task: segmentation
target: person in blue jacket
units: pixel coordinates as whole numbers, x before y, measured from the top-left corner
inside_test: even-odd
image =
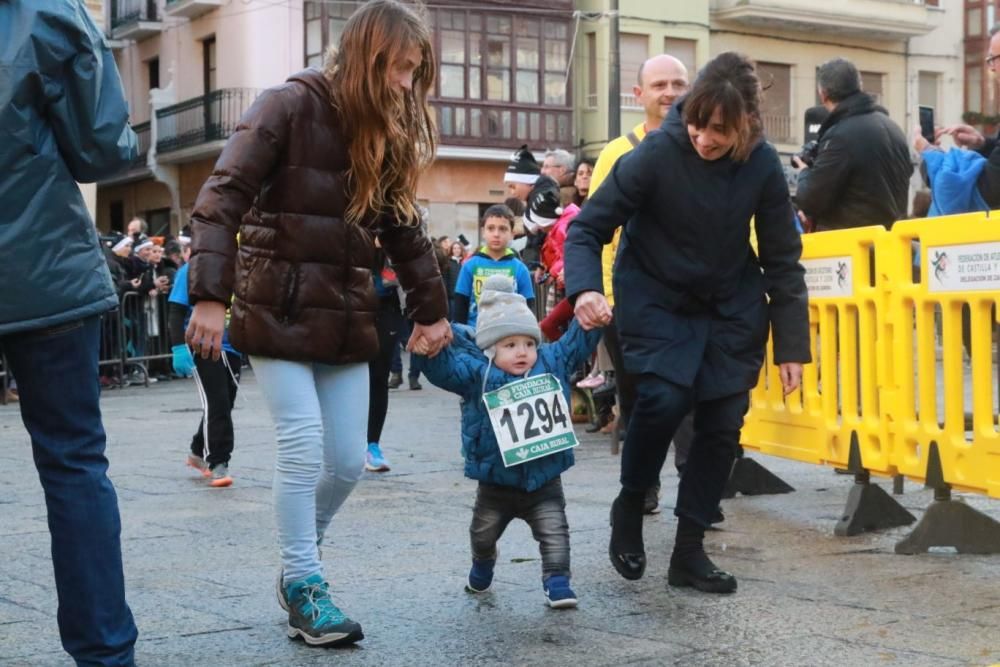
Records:
[[[511,278],[497,274],[485,280],[479,303],[479,314],[476,331],[465,325],[453,324],[453,344],[431,359],[420,357],[422,370],[432,384],[462,396],[462,453],[465,460],[465,476],[480,481],[470,531],[473,561],[466,590],[472,593],[484,593],[491,588],[496,560],[496,544],[511,520],[520,518],[529,524],[541,550],[544,596],[552,608],[576,607],[577,597],[570,587],[570,547],[561,474],[575,463],[572,448],[510,467],[506,467],[482,396],[522,378],[550,373],[560,381],[564,397],[569,403],[569,375],[591,355],[601,338],[600,328],[587,331],[575,320],[559,342],[539,346],[541,335],[538,322],[522,295],[515,293]]]
[[[215,488],[230,487],[233,481],[228,468],[234,447],[234,431],[232,415],[239,384],[243,356],[231,345],[227,329],[223,332],[222,347],[223,352],[218,360],[193,356],[183,337],[192,312],[188,294],[188,273],[190,265],[186,263],[177,270],[168,300],[168,327],[174,371],[181,376],[194,376],[203,410],[201,422],[191,441],[187,465],[197,471]]]
[[[680,482],[675,512],[679,525],[668,572],[668,584],[719,593],[735,592],[737,579],[711,562],[703,548],[704,532],[714,518],[732,466],[751,389],[758,381],[770,328],[773,332],[774,358],[786,394],[800,386],[803,364],[810,360],[807,293],[800,259],[802,243],[794,225],[787,184],[776,150],[764,140],[760,109],[761,86],[752,61],[737,53],[722,53],[703,67],[689,94],[673,105],[663,125],[620,161],[571,225],[565,249],[567,295],[574,300],[576,315],[583,325],[605,324],[613,315],[603,293],[600,254],[619,226],[623,228],[614,274],[615,318],[623,347],[625,369],[637,379],[637,399],[628,427],[622,459],[621,490],[612,507],[611,563],[624,578],[639,579],[645,571],[646,559],[642,536],[642,510],[645,491],[656,482],[670,443],[683,417],[694,408],[694,439]],[[750,245],[750,220],[754,218],[759,254]]]
[[[113,55],[82,0],[0,1],[0,264],[0,348],[18,382],[22,420],[28,432],[46,503],[58,604],[57,620],[63,647],[79,665],[132,666],[137,630],[125,598],[120,539],[121,523],[115,490],[107,475],[106,440],[99,403],[100,316],[119,304],[93,221],[77,184],[109,178],[127,167],[137,155],[137,139],[128,122],[128,111]]]

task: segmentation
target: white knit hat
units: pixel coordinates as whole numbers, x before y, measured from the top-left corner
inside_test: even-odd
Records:
[[[515,335],[523,335],[531,337],[538,343],[542,338],[537,318],[527,306],[525,298],[514,291],[514,284],[511,278],[505,275],[492,275],[484,282],[478,306],[476,341],[478,347],[484,350],[491,347],[504,338]]]

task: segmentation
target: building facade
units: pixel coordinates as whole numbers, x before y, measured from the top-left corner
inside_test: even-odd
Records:
[[[682,2],[647,2],[643,0],[620,0],[618,9],[619,23],[619,85],[612,93],[610,64],[612,7],[610,0],[577,0],[576,7],[580,10],[575,59],[575,108],[579,147],[584,154],[596,156],[605,144],[644,120],[644,113],[634,97],[633,87],[637,82],[638,67],[648,58],[664,52],[677,57],[687,66],[692,81],[697,69],[709,58],[709,0],[694,0]],[[612,96],[621,108],[620,128],[610,128],[608,119]]]
[[[329,47],[337,43],[346,21],[360,3],[312,1],[229,3],[219,0],[108,0],[103,12],[125,85],[142,153],[131,170],[99,185],[97,219],[102,230],[121,229],[134,214],[147,218],[153,233],[174,233],[187,222],[198,192],[234,126],[262,89],[278,84],[305,66],[321,67]],[[445,0],[426,9],[440,66],[432,97],[441,136],[436,162],[419,183],[418,200],[429,209],[433,234],[477,236],[480,211],[504,198],[502,176],[512,151],[525,142],[535,151],[575,145],[571,80],[567,75],[571,44],[572,0],[552,0],[544,11],[524,0],[509,0],[484,4]]]
[[[766,134],[784,155],[799,151],[805,136],[804,112],[819,103],[815,76],[818,66],[835,57],[848,58],[861,70],[863,88],[873,95],[907,134],[917,122],[917,104],[934,106],[939,122],[956,122],[961,115],[960,107],[962,80],[961,12],[954,7],[947,11],[935,0],[912,0],[906,3],[887,0],[828,0],[820,4],[806,0],[711,0],[711,54],[733,50],[745,53],[756,59],[765,90],[763,112]]]

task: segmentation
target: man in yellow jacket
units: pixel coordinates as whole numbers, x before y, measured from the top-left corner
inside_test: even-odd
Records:
[[[606,145],[599,155],[591,179],[590,196],[598,189],[619,159],[638,145],[648,132],[660,127],[673,103],[688,90],[689,84],[687,69],[678,59],[665,54],[652,57],[641,65],[638,72],[637,83],[633,89],[634,95],[645,111],[645,119],[628,133],[615,139]],[[614,322],[605,329],[605,342],[616,372],[616,383],[619,399],[619,423],[622,428],[627,422],[635,397],[634,382],[630,375],[624,371],[621,348]],[[616,231],[611,243],[604,247],[602,256],[604,292],[610,305],[615,305],[612,284],[612,271],[617,252],[621,228]],[[658,501],[659,490],[658,486],[649,489],[644,506],[645,513],[659,512]]]

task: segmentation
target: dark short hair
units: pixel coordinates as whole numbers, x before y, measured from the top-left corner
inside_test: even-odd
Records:
[[[733,158],[744,162],[749,156],[757,140],[763,133],[760,115],[761,86],[752,59],[735,52],[724,52],[708,62],[701,71],[686,99],[683,114],[685,123],[700,129],[707,128],[716,109],[720,110],[723,124],[727,129],[736,131],[738,138],[732,152]]]
[[[164,253],[167,255],[177,254],[181,254],[182,250],[182,246],[178,241],[174,240],[168,240],[164,245]]]
[[[592,169],[595,167],[596,163],[595,159],[591,157],[583,157],[577,163],[576,167],[577,171],[581,165],[585,164],[589,165]]]
[[[1000,23],[996,23],[990,28],[988,33],[991,38],[998,33],[1000,33]]]
[[[497,204],[489,206],[484,213],[480,222],[480,226],[484,226],[488,218],[504,218],[508,223],[513,231],[514,215],[510,208],[504,204]]]
[[[510,197],[504,200],[504,205],[508,207],[515,218],[523,215],[525,211],[525,204],[519,199],[515,197]]]
[[[861,91],[861,76],[855,65],[845,58],[835,58],[821,65],[817,71],[817,85],[833,103],[838,103],[853,94]]]

